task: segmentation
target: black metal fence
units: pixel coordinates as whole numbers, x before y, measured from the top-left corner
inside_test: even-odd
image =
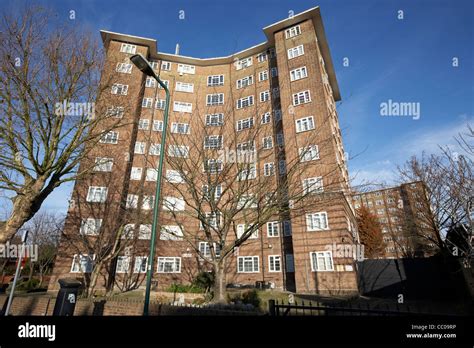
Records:
[[[269,300],[269,312],[270,316],[417,316],[436,315],[433,313],[420,312],[408,306],[401,308],[397,306],[394,308],[387,307],[387,309],[372,309],[361,304],[348,304],[344,307],[340,306],[332,306],[322,305],[318,303],[307,302],[301,301],[299,304],[296,300],[294,304],[284,303],[283,301],[279,302],[275,300]]]

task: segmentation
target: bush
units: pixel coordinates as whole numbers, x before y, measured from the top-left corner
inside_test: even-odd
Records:
[[[239,302],[245,304],[250,304],[256,308],[259,308],[260,304],[260,299],[256,290],[248,290],[250,291],[240,292],[232,296],[232,295],[228,294],[228,302],[233,302],[238,304]]]
[[[205,290],[203,291],[208,291],[213,288],[214,284],[215,277],[213,272],[209,272],[201,271],[195,278],[193,282],[193,285],[198,288]]]

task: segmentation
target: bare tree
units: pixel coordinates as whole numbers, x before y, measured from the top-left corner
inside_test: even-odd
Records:
[[[198,258],[204,268],[213,272],[215,280],[213,301],[225,302],[229,261],[232,255],[250,238],[255,237],[269,221],[276,220],[282,221],[302,217],[317,204],[327,204],[332,200],[344,198],[346,183],[340,174],[340,168],[334,155],[333,136],[309,131],[302,143],[296,143],[296,139],[288,139],[285,145],[297,154],[289,157],[285,151],[280,114],[271,112],[278,108],[279,91],[273,91],[270,103],[254,102],[248,106],[247,119],[237,115],[235,108],[237,100],[251,93],[247,91],[226,94],[226,101],[201,111],[199,100],[204,100],[209,92],[197,85],[196,106],[190,123],[177,121],[170,124],[165,158],[167,173],[162,179],[164,185],[160,205],[162,212],[159,222],[163,239],[174,239],[186,241],[188,247]],[[312,167],[305,161],[319,157],[318,166],[324,169],[325,174],[317,180],[302,184]],[[157,159],[149,157],[144,170],[153,172],[157,166]],[[159,137],[150,133],[143,135],[148,144],[159,143]],[[326,118],[317,126],[323,129],[333,120]],[[179,230],[170,230],[165,227],[169,223],[179,226]],[[306,125],[310,131],[313,126]],[[219,115],[225,114],[225,120]]]
[[[48,212],[42,212],[35,215],[24,227],[24,229],[28,230],[28,243],[33,245],[38,248],[37,260],[29,259],[29,266],[30,270],[29,279],[33,276],[36,270],[39,276],[39,287],[43,283],[44,275],[51,270],[58,250],[59,238],[63,227],[64,219],[62,216]]]
[[[0,242],[4,242],[10,238],[30,219],[35,215],[51,192],[65,182],[74,180],[88,173],[91,169],[78,164],[90,150],[111,130],[121,125],[120,118],[112,118],[105,108],[108,103],[99,103],[104,109],[95,109],[95,100],[107,97],[102,92],[111,88],[112,79],[99,82],[104,59],[102,49],[94,36],[80,31],[78,27],[59,23],[49,11],[38,7],[27,7],[19,17],[9,14],[3,14],[0,24],[0,149],[0,191],[9,193],[12,204],[11,211],[5,222],[0,228]]]
[[[418,158],[413,156],[404,166],[399,168],[400,180],[405,181],[421,181],[423,190],[418,193],[420,199],[413,205],[415,219],[409,223],[414,224],[419,238],[435,245],[443,252],[449,252],[445,237],[448,230],[460,224],[465,224],[470,227],[468,238],[472,238],[472,219],[470,211],[474,194],[472,161],[470,157],[454,153],[448,148],[441,148],[442,152],[438,155],[428,155],[424,153]],[[421,199],[421,195],[426,196]]]

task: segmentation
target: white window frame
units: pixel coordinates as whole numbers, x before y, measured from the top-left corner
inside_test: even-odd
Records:
[[[308,77],[308,74],[306,66],[304,66],[291,70],[290,73],[290,81],[292,82],[300,80],[305,78]]]
[[[309,103],[313,100],[311,100],[311,95],[310,90],[305,90],[293,94],[292,98],[293,106],[303,105],[304,104]]]
[[[295,25],[297,26],[294,26],[285,30],[285,39],[289,39],[299,35],[301,34],[301,29],[300,25]]]
[[[319,251],[311,252],[309,253],[310,257],[311,269],[312,272],[329,272],[334,271],[334,262],[332,254],[332,251],[328,250],[329,251]],[[318,262],[319,258],[323,258],[324,262],[324,269],[319,269],[319,267]],[[313,261],[315,261],[314,256],[316,257],[316,263]]]
[[[89,235],[94,236],[99,235],[100,227],[101,229],[103,219],[90,218],[86,218],[81,220],[80,233],[82,235]]]
[[[188,113],[192,113],[193,106],[192,103],[187,102],[175,101],[173,103],[173,111],[177,112]]]
[[[104,186],[89,186],[87,195],[86,200],[87,202],[96,203],[102,203],[106,202],[108,193],[108,188]],[[96,196],[99,195],[98,197]]]
[[[304,55],[304,45],[300,45],[295,47],[290,48],[287,50],[287,54],[288,60],[293,59],[300,56]]]
[[[327,212],[323,211],[322,212],[318,212],[306,214],[306,223],[307,231],[322,231],[329,230],[329,225],[328,216]],[[316,222],[319,220],[319,228],[317,223]]]
[[[236,108],[239,109],[245,108],[254,105],[254,99],[255,99],[253,95],[249,95],[251,96],[244,97],[237,100],[236,104]]]
[[[160,240],[176,241],[180,241],[183,240],[183,230],[180,226],[176,225],[162,225],[160,231]]]
[[[259,75],[259,82],[265,81],[269,79],[269,75],[268,70],[263,70],[258,73]]]
[[[222,126],[224,123],[223,119],[224,115],[223,113],[217,113],[213,114],[208,114],[204,117],[206,117],[206,126]]]
[[[157,273],[181,273],[181,257],[158,257],[157,262]],[[167,262],[172,264],[171,269],[172,270],[168,271],[166,269]]]
[[[274,237],[279,237],[280,235],[280,222],[278,221],[270,221],[266,223],[267,233],[267,237],[271,238]]]
[[[136,45],[132,45],[127,43],[122,43],[121,45],[120,52],[125,53],[131,54],[135,54],[136,52]]]
[[[281,272],[282,268],[282,264],[281,255],[269,255],[268,258],[269,272],[275,273],[277,272]],[[275,266],[279,265],[278,266],[278,267]]]
[[[94,265],[95,255],[94,253],[91,257],[91,255],[87,254],[74,254],[73,257],[70,273],[91,273]],[[87,258],[86,264],[84,269],[81,261],[86,258]],[[76,270],[76,262],[79,262],[77,268]],[[79,258],[79,261],[76,260]]]
[[[224,105],[224,93],[214,93],[212,94],[207,94],[206,99],[206,105],[209,106]]]
[[[108,132],[102,135],[99,141],[99,142],[105,144],[117,144],[119,139],[119,132],[111,131]]]
[[[113,167],[114,160],[113,158],[103,157],[96,157],[93,169],[93,171],[98,172],[111,172]]]
[[[128,93],[128,87],[130,86],[122,84],[114,83],[112,86],[111,90],[111,94],[116,95],[127,95]]]
[[[220,74],[222,75],[211,75],[207,76],[207,86],[211,87],[214,86],[223,86],[224,84],[224,75]]]
[[[178,64],[178,73],[181,74],[190,74],[194,75],[195,73],[195,67],[194,65],[184,64]]]
[[[238,256],[237,259],[237,273],[260,273],[260,271],[259,256]],[[250,268],[251,268],[250,272],[249,270],[244,270],[250,265],[246,264],[248,265],[245,264],[250,262],[251,263]],[[242,265],[240,261],[240,260],[242,260]]]
[[[194,92],[194,84],[192,83],[183,82],[177,81],[175,85],[175,90],[179,92],[192,93]]]

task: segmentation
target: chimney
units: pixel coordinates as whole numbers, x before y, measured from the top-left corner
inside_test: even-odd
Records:
[[[175,51],[175,55],[179,55],[179,51],[180,47],[178,42],[176,45]]]

